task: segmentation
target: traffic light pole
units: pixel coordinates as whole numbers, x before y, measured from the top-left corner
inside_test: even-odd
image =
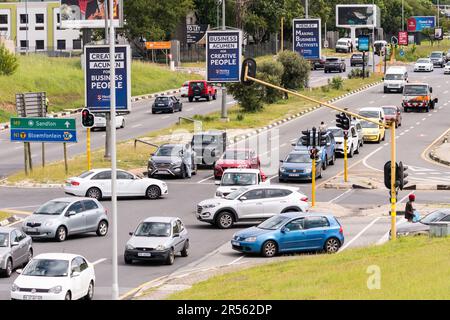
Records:
[[[346,133],[344,133],[344,181],[347,182],[348,182],[348,164],[347,149],[347,145],[348,145],[347,141],[348,137]]]
[[[87,169],[88,171],[91,170],[91,128],[87,128],[86,146],[87,162]]]
[[[396,139],[395,120],[391,126],[391,191],[391,239],[394,240],[396,239]]]
[[[311,207],[314,207],[315,205],[315,193],[316,185],[315,187],[316,173],[316,160],[315,153],[316,155],[315,151],[313,154],[314,156],[312,160],[312,173],[311,171],[312,177],[312,192],[311,203]]]

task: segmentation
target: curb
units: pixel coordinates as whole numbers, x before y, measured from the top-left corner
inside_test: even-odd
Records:
[[[1,221],[0,222],[0,227],[3,227],[8,226],[8,225],[17,221],[21,219],[18,218],[14,215],[10,217]]]
[[[435,155],[434,150],[430,152],[429,151],[429,156],[432,160],[445,165],[450,166],[450,161],[445,160],[438,157]]]
[[[405,190],[446,190],[446,191],[450,190],[450,185],[432,184],[422,184],[418,185],[405,186],[404,189]]]
[[[139,96],[131,97],[131,102],[135,102],[143,100],[151,99],[162,95],[175,94],[180,92],[180,89],[172,90],[152,94],[148,94]],[[66,111],[55,113],[51,113],[46,116],[49,118],[58,118],[65,117],[70,115],[79,113],[81,112],[83,108],[76,108],[74,109],[69,109]],[[0,131],[7,129],[10,127],[10,123],[1,123],[0,126]]]

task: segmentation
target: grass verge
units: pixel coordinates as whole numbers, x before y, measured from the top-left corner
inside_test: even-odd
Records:
[[[300,258],[287,262],[273,263],[215,277],[195,285],[190,289],[171,295],[169,299],[215,300],[254,299],[293,299],[297,300],[314,299],[450,299],[450,238],[411,237],[413,238],[402,238],[397,241],[383,245],[350,250],[334,255],[305,255]],[[369,285],[374,283],[374,270],[380,270],[380,289],[369,289]]]
[[[202,130],[216,129],[221,130],[242,129],[255,129],[266,126],[271,123],[315,106],[316,105],[296,97],[292,97],[287,100],[281,100],[277,103],[265,106],[264,112],[252,113],[242,113],[239,106],[230,107],[228,113],[230,122],[220,122],[221,111],[214,112],[207,115],[198,115],[193,118],[202,121]],[[80,155],[69,160],[69,175],[65,174],[63,161],[52,163],[43,168],[39,167],[34,168],[33,172],[27,177],[23,171],[19,172],[8,177],[7,183],[17,183],[23,181],[38,183],[62,183],[66,177],[80,174],[86,167],[86,155]],[[134,149],[134,140],[118,143],[117,151],[118,167],[126,170],[146,166],[148,158],[155,148],[140,144]],[[325,101],[379,80],[381,76],[373,75],[369,78],[344,80],[344,87],[340,90],[316,88],[302,93],[319,100]],[[149,140],[156,144],[172,141],[175,137],[174,133],[182,131],[193,132],[193,127],[192,123],[173,124],[167,128],[151,132],[141,137]],[[94,168],[110,167],[110,162],[103,159],[103,148],[92,152],[92,162]]]
[[[433,46],[430,41],[424,41],[419,45],[415,46],[411,45],[404,47],[404,52],[405,52],[404,56],[400,56],[398,47],[396,50],[396,60],[401,61],[409,62],[413,62],[422,57],[427,57],[434,51],[443,51],[447,54],[447,51],[450,47],[450,39],[446,39],[441,41],[435,41]]]
[[[0,221],[2,221],[10,217],[11,215],[10,213],[3,211],[0,210]]]
[[[50,102],[50,111],[59,111],[64,109],[81,107],[84,103],[84,73],[81,67],[80,58],[55,58],[34,54],[27,56],[19,56],[19,68],[13,76],[0,76],[0,123],[8,121],[10,116],[15,113],[15,93],[46,91]],[[199,75],[175,72],[171,72],[165,67],[133,60],[131,76],[132,92],[133,96],[162,91],[180,87],[184,81],[191,79],[199,79]]]

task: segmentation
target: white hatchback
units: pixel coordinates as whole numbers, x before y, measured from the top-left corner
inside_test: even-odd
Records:
[[[111,196],[111,169],[106,168],[102,169],[95,169],[84,172],[77,177],[72,177],[66,180],[64,187],[63,186],[65,193],[77,196],[84,196],[98,199]],[[141,178],[129,172],[122,170],[117,170],[117,195],[123,197],[140,196],[144,196],[150,199],[156,199],[168,194],[168,188],[166,183],[160,180],[151,178]]]
[[[12,285],[10,294],[12,300],[77,300],[83,298],[90,300],[93,298],[94,293],[95,275],[94,266],[83,257],[75,254],[57,253],[41,254],[32,259],[23,270],[16,270],[19,275]]]

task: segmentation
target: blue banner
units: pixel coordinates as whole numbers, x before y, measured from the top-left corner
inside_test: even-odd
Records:
[[[86,99],[85,103],[87,108],[94,111],[110,111],[110,73],[109,46],[85,46],[85,91]],[[131,91],[130,84],[130,59],[128,46],[116,46],[115,51],[116,109],[118,111],[130,111],[130,95]]]
[[[319,59],[321,56],[321,19],[293,19],[293,51],[298,53],[306,59]]]
[[[240,80],[242,45],[242,34],[240,30],[235,30],[227,31],[207,31],[207,81],[214,82],[239,82]]]
[[[11,141],[30,142],[77,142],[77,134],[76,130],[51,130],[43,129],[45,130],[35,129],[17,129],[10,129],[11,137]]]
[[[407,30],[410,32],[420,32],[424,30],[424,29],[431,28],[431,29],[435,28],[436,24],[436,17],[434,16],[413,16],[407,20]]]
[[[370,39],[368,35],[361,35],[359,36],[358,37],[358,50],[362,52],[368,52],[369,50],[370,43]]]

